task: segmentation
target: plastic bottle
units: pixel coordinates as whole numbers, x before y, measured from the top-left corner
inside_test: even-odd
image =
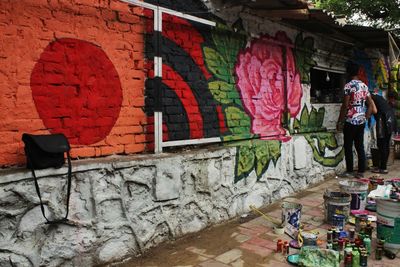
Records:
[[[376,250],[375,255],[375,259],[378,260],[382,260],[383,252],[383,248],[379,247],[377,247]]]
[[[282,253],[283,255],[287,255],[288,250],[287,247],[289,246],[288,241],[284,241],[283,245],[282,246]]]
[[[283,244],[282,240],[279,239],[277,242],[277,247],[276,252],[278,253],[282,252],[282,248]]]
[[[369,236],[370,240],[372,238],[373,226],[371,225],[371,221],[368,220],[367,223],[367,225],[365,229],[365,233]]]
[[[368,255],[372,254],[371,253],[371,240],[368,235],[366,235],[363,240],[363,242],[367,251]]]
[[[344,266],[347,267],[352,267],[352,254],[347,254],[345,257]]]
[[[360,267],[364,267],[368,266],[368,255],[365,253],[361,253],[360,258]]]
[[[352,267],[360,267],[360,251],[359,253],[358,249],[353,249],[352,254]]]
[[[333,249],[332,243],[329,239],[326,246],[327,249]]]

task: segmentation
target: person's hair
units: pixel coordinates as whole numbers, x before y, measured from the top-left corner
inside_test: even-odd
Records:
[[[353,62],[348,62],[347,66],[346,67],[346,71],[350,78],[351,77],[358,75],[358,74],[360,67],[359,65]]]

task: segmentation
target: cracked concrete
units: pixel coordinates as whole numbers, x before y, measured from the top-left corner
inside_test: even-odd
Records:
[[[173,154],[166,153],[159,156],[116,157],[108,159],[79,161],[73,162],[73,180],[71,192],[69,224],[47,225],[42,217],[32,178],[27,170],[6,171],[0,181],[0,266],[11,266],[11,262],[17,266],[89,266],[118,261],[129,256],[136,256],[165,241],[172,240],[188,234],[197,232],[209,226],[229,220],[249,211],[249,205],[262,206],[322,180],[322,173],[333,172],[335,168],[326,168],[314,162],[302,169],[294,168],[293,155],[295,140],[302,137],[294,137],[292,141],[282,145],[282,155],[275,167],[272,163],[262,177],[258,180],[254,171],[246,178],[234,184],[236,147],[222,147],[211,149],[201,149]],[[46,211],[50,218],[59,218],[65,215],[66,167],[59,170],[43,170],[38,172],[39,182]],[[312,162],[312,154],[306,153],[307,162]]]

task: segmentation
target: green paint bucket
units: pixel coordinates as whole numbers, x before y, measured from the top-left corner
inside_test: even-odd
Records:
[[[400,249],[400,201],[391,199],[376,199],[377,205],[377,235],[378,239],[385,239],[385,248]]]

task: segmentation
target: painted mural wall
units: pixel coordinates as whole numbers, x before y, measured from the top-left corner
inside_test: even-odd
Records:
[[[144,28],[141,9],[131,7],[116,0],[108,1],[93,1],[87,0],[54,2],[25,0],[17,1],[0,1],[0,30],[1,34],[0,55],[0,83],[2,93],[0,97],[0,112],[2,116],[0,124],[0,166],[24,164],[24,155],[21,137],[24,132],[37,134],[64,133],[73,146],[72,153],[73,158],[92,157],[141,152],[145,150],[145,133],[146,117],[143,111],[144,101],[144,40],[143,36]]]
[[[334,107],[310,104],[310,85],[309,68],[315,66],[329,66],[328,57],[318,57],[323,39],[240,11],[212,14],[202,1],[191,0],[167,1],[159,0],[160,4],[184,12],[195,12],[218,22],[215,28],[167,15],[163,17],[162,49],[163,65],[162,101],[164,140],[178,140],[213,137],[221,137],[221,144],[212,148],[192,149],[182,152],[74,162],[70,217],[75,224],[52,227],[44,225],[30,172],[20,169],[0,173],[0,217],[0,265],[10,265],[10,260],[23,266],[88,266],[107,263],[138,255],[158,244],[233,218],[249,211],[249,205],[262,206],[324,179],[324,174],[332,175],[343,167],[342,135],[329,131],[337,116]],[[0,51],[0,60],[9,66],[0,65],[0,82],[7,92],[0,97],[1,109],[5,111],[5,120],[0,122],[1,141],[0,166],[23,163],[23,146],[19,141],[23,131],[38,133],[64,132],[73,144],[74,157],[95,157],[113,154],[127,154],[151,151],[153,141],[154,81],[153,59],[154,55],[152,13],[115,1],[74,0],[73,4],[26,0],[18,1],[0,1],[0,29],[6,32]],[[62,214],[64,169],[39,171],[39,182],[45,192],[43,197],[47,210],[54,215]],[[243,22],[234,23],[239,16]]]
[[[237,146],[236,182],[246,177],[254,170],[260,179],[271,164],[275,165],[281,156],[281,144],[291,140],[290,134],[316,132],[312,137],[308,137],[309,143],[315,154],[316,161],[327,166],[337,166],[343,158],[343,151],[332,157],[325,158],[325,148],[334,149],[339,148],[334,133],[326,133],[326,128],[321,126],[325,116],[324,108],[317,111],[304,101],[303,91],[309,90],[309,69],[317,64],[313,58],[315,50],[313,36],[305,36],[301,33],[290,34],[295,38],[290,38],[286,32],[278,29],[274,32],[264,33],[251,37],[249,29],[244,30],[244,25],[237,23],[233,26],[216,17],[207,17],[218,21],[217,26],[212,28],[189,21],[164,15],[163,20],[162,46],[163,52],[163,106],[164,140],[181,140],[197,138],[218,137],[228,146]],[[160,1],[163,6],[187,12],[196,12],[200,9],[207,11],[206,6],[199,6],[199,1],[176,1],[172,3],[168,1]],[[153,105],[153,71],[150,63],[146,91],[146,112],[152,123]],[[147,28],[146,56],[150,61],[153,56],[152,37],[152,23]],[[147,139],[152,140],[151,128]],[[315,146],[316,137],[319,148]],[[327,139],[330,145],[325,146]],[[307,106],[311,107],[309,114]],[[148,12],[150,19],[152,14]]]

